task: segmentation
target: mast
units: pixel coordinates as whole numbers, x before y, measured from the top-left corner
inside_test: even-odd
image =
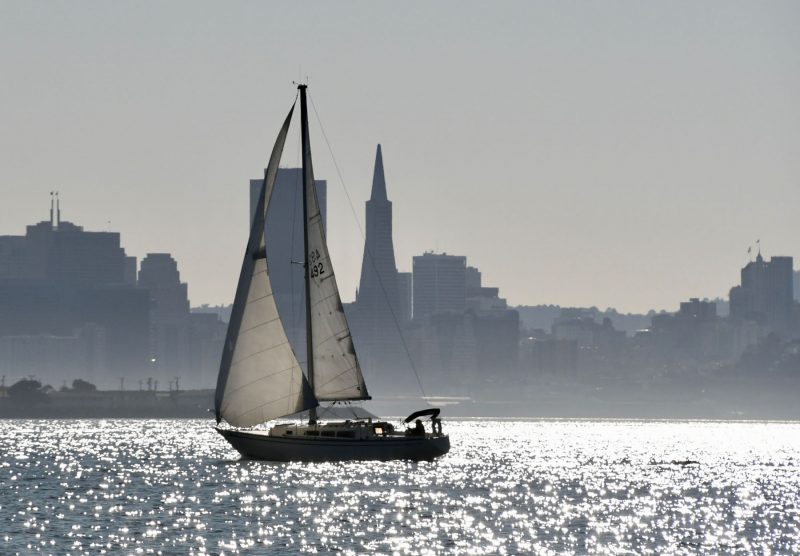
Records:
[[[311,313],[311,302],[309,254],[308,219],[308,185],[310,181],[314,188],[310,155],[310,140],[309,136],[306,91],[307,85],[301,84],[297,86],[300,92],[301,108],[302,169],[303,175],[303,192],[302,196],[304,225],[303,229],[305,260],[304,268],[306,324],[307,374],[307,378],[313,392],[314,386],[314,362]],[[317,418],[316,406],[309,410],[309,424],[316,424]]]

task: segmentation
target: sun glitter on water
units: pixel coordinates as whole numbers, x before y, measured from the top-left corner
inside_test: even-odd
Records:
[[[435,462],[280,464],[241,460],[204,420],[10,420],[1,422],[0,507],[5,518],[0,528],[0,553],[78,554],[106,552],[187,554],[255,552],[259,553],[542,554],[593,554],[800,553],[800,423],[765,423],[580,421],[471,421],[447,422],[453,445],[451,453]]]

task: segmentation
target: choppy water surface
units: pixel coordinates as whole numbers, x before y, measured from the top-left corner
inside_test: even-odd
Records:
[[[251,553],[509,553],[693,554],[697,553],[800,554],[800,424],[757,423],[564,421],[445,422],[453,440],[450,454],[433,463],[275,464],[241,460],[206,421],[80,420],[0,421],[0,553]],[[697,464],[670,463],[695,459]]]

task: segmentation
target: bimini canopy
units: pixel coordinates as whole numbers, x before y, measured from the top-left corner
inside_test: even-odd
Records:
[[[409,423],[414,420],[421,417],[429,416],[433,419],[437,418],[441,410],[438,408],[431,408],[414,412],[404,419],[403,423]]]

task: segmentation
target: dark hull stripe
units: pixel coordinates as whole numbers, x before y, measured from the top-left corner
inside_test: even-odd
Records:
[[[299,437],[295,438],[275,437],[239,431],[216,429],[244,457],[274,461],[341,461],[364,460],[430,460],[449,452],[449,437],[445,436],[431,438],[411,437],[380,437],[370,440],[322,437]]]

